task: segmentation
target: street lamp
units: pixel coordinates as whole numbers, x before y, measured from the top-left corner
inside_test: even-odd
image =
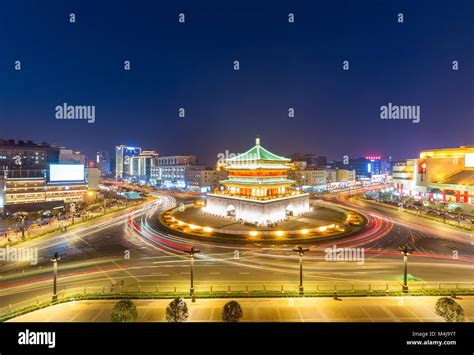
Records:
[[[402,288],[402,292],[407,293],[408,293],[407,274],[407,263],[408,255],[412,254],[414,250],[409,248],[409,247],[405,245],[403,246],[399,246],[399,248],[398,250],[400,251],[404,258],[404,283]]]
[[[293,251],[298,253],[299,255],[300,276],[299,290],[299,294],[302,295],[304,294],[303,281],[303,256],[305,252],[309,251],[309,249],[307,248],[303,248],[302,246],[298,246],[294,248]]]
[[[191,247],[191,248],[185,251],[185,252],[189,254],[191,258],[191,270],[190,291],[190,295],[192,298],[192,302],[195,302],[194,287],[194,256],[195,254],[200,252],[200,250],[194,247]]]
[[[88,199],[88,203],[91,204],[92,204],[92,203],[94,199],[94,192],[92,191],[88,191],[87,193]]]
[[[52,301],[55,302],[57,301],[57,264],[60,259],[61,261],[61,257],[58,256],[58,252],[55,252],[54,256],[49,260],[53,262],[53,290]]]

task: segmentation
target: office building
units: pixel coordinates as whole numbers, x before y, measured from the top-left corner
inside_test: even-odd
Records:
[[[141,151],[141,147],[134,147],[123,145],[119,145],[121,146],[116,146],[115,155],[116,156],[115,163],[115,177],[118,179],[125,179],[133,176],[132,165],[132,157],[140,155]]]
[[[46,143],[37,144],[30,141],[16,141],[11,139],[9,140],[0,139],[0,176],[3,175],[5,170],[46,170],[49,163],[59,163],[59,149]]]
[[[186,188],[186,171],[196,165],[197,160],[195,155],[177,155],[175,156],[165,156],[157,158],[157,164],[151,167],[151,180],[155,185],[167,188]]]
[[[96,161],[95,163],[96,167],[100,169],[103,176],[110,176],[112,172],[111,169],[111,161],[109,152],[106,150],[101,150],[96,153]]]

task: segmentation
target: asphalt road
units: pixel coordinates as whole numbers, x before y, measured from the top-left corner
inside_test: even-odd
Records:
[[[250,285],[256,289],[265,285],[276,287],[282,285],[286,287],[297,286],[299,269],[298,256],[290,250],[295,246],[283,243],[267,244],[232,244],[213,241],[203,242],[172,235],[161,230],[156,218],[161,211],[183,201],[189,201],[194,196],[184,193],[158,194],[156,200],[128,214],[124,212],[113,218],[107,216],[90,224],[80,226],[54,238],[41,238],[25,242],[22,247],[38,247],[39,259],[37,265],[15,262],[5,262],[0,265],[0,308],[27,304],[36,298],[50,297],[52,286],[52,263],[48,260],[57,251],[60,255],[58,289],[68,294],[85,289],[89,292],[110,288],[112,284],[121,285],[126,289],[152,290],[156,288],[188,287],[190,275],[189,258],[183,251],[194,245],[202,251],[196,256],[195,269],[195,281],[197,288],[220,287]],[[342,239],[305,245],[311,249],[304,257],[304,275],[306,288],[317,285],[353,283],[363,285],[370,283],[396,283],[403,271],[402,257],[396,249],[402,244],[407,244],[416,251],[409,258],[409,273],[420,280],[435,283],[460,282],[474,282],[473,237],[471,233],[381,206],[368,203],[355,197],[348,199],[342,193],[327,202],[352,208],[365,215],[369,221],[368,226],[358,234]],[[325,261],[325,249],[333,246],[347,248],[359,248],[364,250],[364,262],[350,261]]]

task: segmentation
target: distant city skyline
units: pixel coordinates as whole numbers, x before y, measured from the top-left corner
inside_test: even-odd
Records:
[[[210,166],[215,165],[222,156],[233,154],[237,155],[244,153],[245,149],[241,151],[232,151],[228,149],[221,152],[217,152],[215,156],[205,160],[193,151],[187,152],[180,151],[178,147],[175,150],[171,147],[163,151],[170,152],[165,154],[161,152],[160,148],[153,147],[145,147],[139,144],[124,144],[125,146],[136,147],[140,147],[144,151],[149,149],[154,150],[161,156],[196,155],[199,164],[202,164]],[[123,144],[123,142],[112,147],[100,147],[95,151],[89,154],[84,150],[82,150],[77,147],[71,146],[66,143],[62,144],[54,142],[47,142],[44,140],[35,141],[27,138],[22,138],[0,137],[0,140],[6,140],[13,139],[17,142],[22,141],[26,142],[31,141],[35,144],[47,143],[48,144],[59,148],[70,149],[74,151],[78,151],[89,159],[94,161],[98,152],[108,151],[112,159],[115,159],[114,153],[116,146]],[[394,161],[402,161],[406,159],[418,158],[421,151],[420,150],[412,155],[395,159],[392,154],[384,154],[372,153],[360,154],[346,153],[351,158],[364,158],[374,156],[391,158]],[[309,154],[317,157],[321,156],[326,157],[328,161],[342,161],[345,156],[336,157],[332,155],[319,154],[318,152],[304,151],[295,151],[291,152],[278,152],[283,156],[291,158],[294,155],[302,155]],[[430,147],[421,150],[429,150],[451,148],[458,148],[461,146],[473,146],[473,144],[461,145],[455,146],[442,146]]]
[[[338,160],[345,156],[385,155],[397,160],[416,157],[421,150],[473,144],[473,101],[474,53],[472,43],[474,6],[468,1],[456,1],[450,7],[426,1],[376,2],[287,3],[242,1],[235,4],[184,1],[177,4],[161,4],[149,1],[126,2],[119,7],[112,1],[50,2],[46,5],[32,1],[6,3],[0,15],[3,30],[0,36],[0,107],[1,137],[48,142],[79,150],[90,157],[100,150],[126,144],[156,149],[161,155],[194,154],[207,164],[212,164],[220,152],[244,152],[258,133],[267,147],[282,155],[300,152],[327,156],[331,160]],[[92,106],[95,118],[88,120],[67,120],[56,116],[57,107],[65,104]],[[381,108],[393,105],[416,105],[420,120],[382,119]],[[178,21],[180,12],[186,16],[185,24]],[[295,23],[288,22],[289,12],[294,14]],[[179,108],[185,108],[185,118],[179,117]],[[400,12],[404,17],[403,24],[397,20]],[[75,14],[75,23],[70,22],[70,13]],[[130,62],[130,70],[125,70],[125,61]],[[294,109],[294,117],[289,117],[289,109]],[[235,61],[239,61],[239,70],[235,70]],[[22,70],[16,70],[17,61]]]

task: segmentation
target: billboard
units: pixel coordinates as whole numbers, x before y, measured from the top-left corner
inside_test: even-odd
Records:
[[[49,181],[53,182],[58,181],[64,182],[65,181],[85,181],[84,164],[51,164],[50,167]]]
[[[470,168],[474,167],[474,153],[466,153],[465,156],[465,166],[466,168]]]

